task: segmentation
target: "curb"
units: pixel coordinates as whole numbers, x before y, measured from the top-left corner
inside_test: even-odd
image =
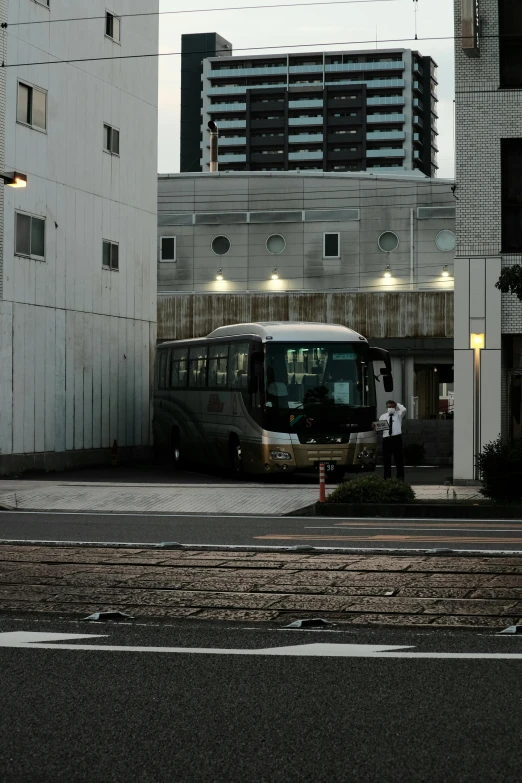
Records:
[[[72,548],[135,549],[169,552],[177,551],[184,552],[229,552],[278,553],[292,555],[321,555],[325,554],[350,555],[358,554],[365,555],[404,556],[432,556],[448,558],[455,557],[486,557],[490,558],[515,557],[522,557],[522,550],[464,550],[441,548],[434,548],[422,549],[416,548],[406,549],[359,547],[348,548],[332,547],[316,547],[307,545],[286,547],[285,546],[221,545],[180,544],[176,542],[152,543],[148,542],[86,542],[35,540],[20,540],[0,539],[0,546]]]

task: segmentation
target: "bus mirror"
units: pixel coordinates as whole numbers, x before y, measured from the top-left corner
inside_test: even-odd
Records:
[[[393,377],[391,375],[383,374],[383,382],[384,390],[388,393],[392,392],[394,387],[393,381]]]

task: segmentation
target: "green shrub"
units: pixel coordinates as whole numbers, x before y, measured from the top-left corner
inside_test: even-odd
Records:
[[[410,443],[404,447],[404,460],[405,464],[414,465],[420,465],[424,464],[425,458],[425,446],[421,443]]]
[[[415,499],[415,494],[411,486],[397,479],[384,479],[374,476],[365,476],[342,483],[328,496],[327,501],[333,503],[406,503],[412,503]]]
[[[483,485],[480,491],[486,497],[498,502],[519,502],[522,498],[522,441],[517,441],[512,444],[502,442],[501,437],[485,446],[481,454],[477,456],[477,464]]]

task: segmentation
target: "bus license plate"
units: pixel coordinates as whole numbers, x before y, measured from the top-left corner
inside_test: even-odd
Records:
[[[314,464],[314,470],[319,471],[319,464],[324,464],[326,473],[330,473],[334,472],[337,468],[337,463],[333,461],[315,461]]]

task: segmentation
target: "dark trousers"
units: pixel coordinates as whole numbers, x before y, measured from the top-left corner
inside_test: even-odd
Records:
[[[392,456],[394,459],[398,479],[404,480],[403,445],[402,435],[394,435],[382,439],[382,445],[384,468],[384,478],[387,479],[391,478],[391,470]]]

